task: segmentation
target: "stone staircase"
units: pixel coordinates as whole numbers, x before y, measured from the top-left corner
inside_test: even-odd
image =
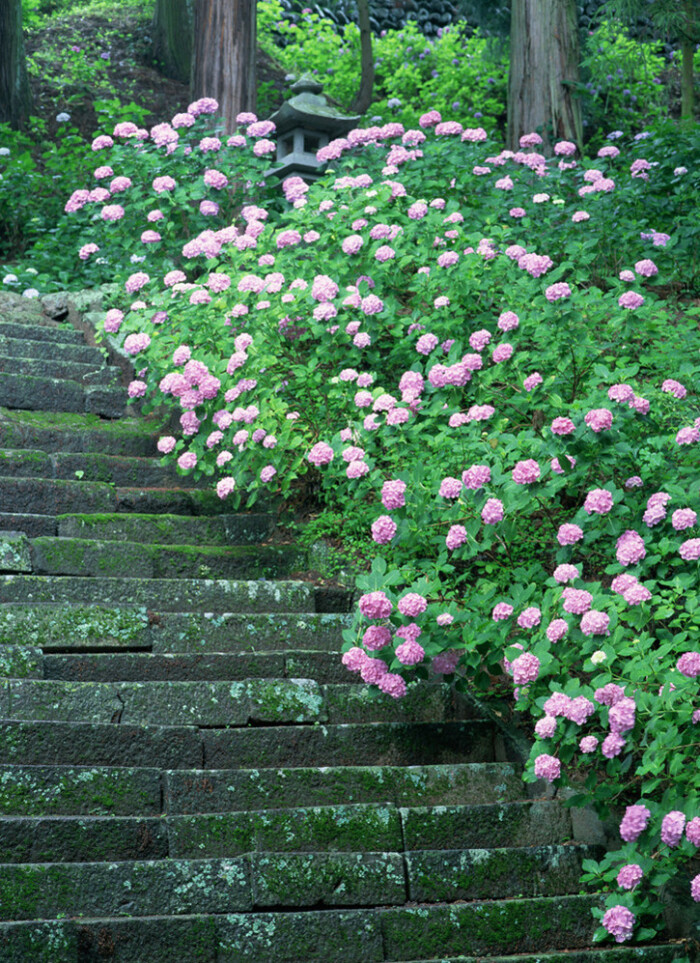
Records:
[[[516,759],[493,722],[438,683],[420,686],[401,701],[374,697],[339,663],[340,636],[349,604],[289,575],[306,565],[298,548],[269,541],[275,521],[267,513],[231,515],[213,493],[192,488],[157,460],[153,424],[128,416],[118,372],[71,327],[51,321],[38,307],[19,321],[0,318],[0,779],[0,963],[380,963],[463,963],[474,958],[581,963],[667,963],[675,947],[591,949],[593,897],[579,894],[580,861],[592,847],[576,839],[569,812],[550,799],[527,796]]]

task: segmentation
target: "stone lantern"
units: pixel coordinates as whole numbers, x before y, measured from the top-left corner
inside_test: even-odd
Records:
[[[316,152],[334,139],[342,136],[359,123],[360,116],[347,116],[328,103],[322,92],[322,85],[309,73],[301,76],[290,88],[293,95],[269,118],[276,124],[277,150],[276,159],[282,166],[275,169],[273,173],[281,178],[295,174],[307,180],[314,180],[318,176],[318,170],[321,165],[316,158]]]

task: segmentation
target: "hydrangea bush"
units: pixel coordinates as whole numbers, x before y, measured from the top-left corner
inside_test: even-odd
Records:
[[[177,430],[160,438],[159,450],[183,472],[208,477],[233,508],[307,486],[337,512],[372,514],[373,569],[362,577],[355,626],[347,631],[342,662],[375,689],[396,698],[437,673],[483,693],[511,678],[517,708],[534,716],[535,743],[526,778],[571,783],[602,812],[622,812],[621,849],[586,867],[588,880],[610,889],[597,936],[623,940],[650,936],[659,926],[658,887],[698,852],[697,726],[700,721],[698,626],[698,351],[697,308],[680,312],[659,298],[659,286],[689,273],[676,221],[660,220],[656,198],[663,193],[667,211],[692,209],[695,174],[657,163],[641,141],[609,140],[592,161],[579,158],[575,145],[560,141],[547,159],[536,133],[523,138],[519,152],[502,151],[482,127],[465,127],[430,110],[408,131],[399,122],[355,131],[318,152],[328,172],[310,186],[291,176],[274,195],[264,176],[271,128],[250,117],[239,117],[250,140],[229,155],[175,139],[147,148],[100,148],[99,162],[130,182],[142,213],[161,205],[177,164],[197,163],[203,185],[213,192],[241,183],[243,194],[226,209],[227,226],[202,230],[195,211],[179,212],[174,191],[166,223],[176,222],[166,260],[139,264],[124,281],[124,295],[106,313],[104,328],[135,360],[130,396],[172,409]],[[151,160],[137,180],[138,163],[151,154],[161,161],[155,178]],[[84,218],[83,204],[66,217]]]

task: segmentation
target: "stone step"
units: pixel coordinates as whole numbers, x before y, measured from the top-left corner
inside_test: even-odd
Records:
[[[142,767],[160,769],[196,769],[204,764],[203,732],[194,726],[155,726],[120,724],[94,724],[78,722],[54,722],[0,720],[0,758],[4,763],[25,766],[57,767],[63,765],[75,767],[115,767],[129,767],[137,760]]]
[[[6,408],[0,408],[0,445],[7,448],[21,448],[40,449],[46,452],[103,452],[116,455],[158,457],[156,445],[159,429],[158,425],[143,419],[126,418],[112,421],[106,421],[93,414],[85,414],[58,412],[12,411]]]
[[[283,768],[292,760],[301,767],[376,765],[408,766],[458,763],[494,758],[493,732],[487,724],[471,719],[443,722],[372,721],[371,708],[366,718],[359,722],[298,727],[286,726],[255,727],[243,729],[203,730],[204,757],[208,768],[226,769],[235,766],[266,768]]]
[[[58,517],[57,534],[62,537],[99,539],[113,541],[213,545],[231,545],[254,544],[264,541],[274,528],[274,518],[271,514],[257,512],[226,515],[190,517],[175,515],[122,514],[118,513],[95,515],[66,514]]]
[[[84,362],[65,360],[57,360],[47,361],[37,358],[6,357],[0,353],[0,372],[33,377],[51,376],[55,378],[72,380],[82,385],[114,385],[118,383],[120,378],[120,371],[117,367],[105,365],[103,360],[89,364]]]
[[[168,814],[190,814],[292,808],[358,803],[393,803],[398,806],[432,806],[499,803],[521,799],[523,795],[522,781],[514,766],[507,763],[463,763],[458,764],[419,766],[351,766],[335,769],[327,767],[309,767],[266,769],[167,771],[165,775],[165,804]]]
[[[475,739],[484,729],[471,721],[440,723],[373,723],[308,726],[251,726],[235,729],[198,729],[192,725],[162,726],[154,725],[48,721],[20,721],[10,719],[0,722],[0,758],[7,762],[43,765],[128,766],[136,758],[142,765],[171,769],[193,769],[206,763],[207,768],[283,768],[291,758],[301,767],[328,766],[342,767],[355,766],[461,764],[470,760]],[[417,839],[426,839],[422,848],[446,848],[450,838],[449,817],[443,823],[428,817],[422,822],[417,814],[412,831]],[[466,828],[458,823],[463,839],[480,839],[481,828],[475,827],[476,836],[469,836]],[[491,818],[492,812],[487,810],[482,819]],[[438,846],[441,831],[446,834]]]
[[[35,377],[0,372],[0,405],[13,409],[68,412],[84,412],[96,414],[108,418],[121,418],[125,413],[128,400],[126,389],[121,387],[97,386],[84,386],[75,381],[44,377]]]
[[[358,676],[350,675],[341,662],[340,653],[294,653],[290,655],[279,651],[263,653],[175,653],[161,654],[147,653],[47,654],[39,666],[40,678],[77,682],[152,681],[170,680],[177,681],[198,681],[237,680],[251,678],[312,678],[319,682],[350,683],[360,684]],[[5,652],[0,648],[0,677],[14,674],[4,668],[3,657]],[[20,656],[26,660],[26,652],[41,654],[41,650],[21,648]]]
[[[20,532],[31,538],[50,536],[56,536],[58,532],[58,524],[56,516],[26,513],[16,513],[0,512],[0,532]]]
[[[50,453],[35,449],[0,449],[0,476],[16,478],[37,478],[49,481],[57,479],[86,482],[100,482],[121,487],[154,488],[164,487],[189,488],[196,483],[192,476],[179,475],[174,468],[161,465],[157,458],[125,456],[100,453]]]
[[[342,630],[349,625],[349,616],[332,613],[295,612],[283,611],[271,613],[221,612],[165,612],[158,599],[152,601],[153,609],[134,608],[127,592],[123,592],[124,604],[111,606],[95,601],[92,605],[40,602],[24,603],[4,601],[0,608],[0,644],[38,645],[45,651],[112,651],[142,649],[161,654],[291,651],[339,652],[342,644]],[[309,593],[305,597],[309,605],[313,605],[313,597]]]
[[[57,344],[85,344],[83,335],[70,325],[56,326],[46,324],[24,323],[18,323],[2,318],[0,322],[0,338],[6,338],[45,342],[52,345]]]
[[[0,603],[22,603],[25,607],[43,603],[76,603],[83,607],[92,605],[143,606],[159,611],[181,611],[188,612],[199,609],[205,612],[228,612],[232,609],[242,612],[304,612],[314,612],[314,593],[311,584],[296,581],[173,579],[103,578],[19,575],[0,575]],[[24,640],[10,639],[16,643]]]
[[[88,862],[175,858],[181,859],[224,858],[252,853],[407,852],[414,865],[410,879],[415,887],[437,886],[430,869],[440,847],[423,846],[421,838],[407,832],[415,822],[416,812],[423,821],[431,811],[440,814],[443,808],[400,808],[391,803],[307,807],[261,811],[151,817],[127,816],[100,816],[0,817],[0,863]],[[454,880],[455,891],[446,900],[461,898],[456,890],[464,873],[462,864],[472,867],[474,877],[486,875],[486,886],[504,867],[508,875],[530,859],[532,884],[528,884],[532,895],[537,875],[561,848],[563,864],[569,867],[579,848],[558,846],[559,839],[545,820],[552,816],[557,829],[566,827],[565,811],[552,802],[526,801],[500,805],[451,807],[466,826],[473,815],[481,821],[480,833],[470,832],[468,839],[455,832],[447,841],[451,847],[458,841],[464,848],[459,851],[445,849],[443,866],[452,868],[443,886]],[[503,836],[497,818],[504,812],[518,824],[514,835]],[[508,851],[518,857],[509,867],[502,861]],[[493,810],[485,824],[484,811]],[[425,901],[434,901],[429,892]],[[506,896],[506,889],[496,895]]]
[[[23,337],[13,338],[2,335],[0,339],[0,354],[6,357],[15,358],[33,358],[43,360],[48,364],[54,361],[76,361],[81,363],[101,365],[105,364],[105,359],[100,349],[88,346],[83,340],[70,343],[49,342],[45,340],[31,339]]]
[[[327,723],[332,724],[379,722],[441,722],[464,718],[464,709],[457,704],[450,686],[439,684],[413,686],[401,701],[379,693],[371,698],[369,688],[358,684],[320,684],[311,679],[284,678],[229,681],[70,682],[19,677],[0,682],[0,713],[4,718],[28,721],[43,720],[166,725],[196,725],[202,727],[246,726],[253,724]],[[489,722],[474,721],[470,744],[470,760],[480,762],[494,759],[493,731]],[[226,744],[225,738],[219,746],[222,753]]]
[[[124,815],[159,816],[162,810],[162,779],[160,770],[153,768],[106,767],[36,766],[17,764],[13,765],[0,765],[0,815],[19,816],[76,815]]]
[[[396,937],[396,925],[407,910],[358,909],[352,910],[335,909],[293,913],[260,913],[220,916],[145,917],[140,919],[108,918],[6,923],[0,925],[0,947],[4,952],[3,963],[94,963],[111,958],[117,963],[163,963],[163,946],[174,960],[190,963],[353,963],[481,963],[485,957],[492,963],[668,963],[683,956],[683,948],[677,945],[611,946],[590,950],[585,939],[591,933],[590,920],[591,901],[580,897],[468,904],[455,907],[454,918],[458,931],[448,943],[463,943],[455,953],[436,945],[427,955],[403,952],[406,948]],[[422,912],[426,937],[420,944],[438,943],[440,922],[444,922],[447,908],[421,906],[414,908],[411,922]],[[572,947],[568,947],[556,924],[562,915],[571,923]],[[530,914],[535,928],[534,936],[528,934],[527,919]],[[589,921],[589,931],[575,925],[577,912],[582,923]],[[493,937],[481,920],[492,923]],[[393,938],[385,953],[384,939]]]
[[[307,568],[307,552],[294,545],[221,546],[152,544],[104,541],[87,539],[41,537],[30,541],[32,573],[39,575],[71,575],[87,577],[137,577],[143,579],[211,578],[222,579],[278,579]]]

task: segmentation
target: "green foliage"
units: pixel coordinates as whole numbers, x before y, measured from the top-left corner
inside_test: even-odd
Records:
[[[411,126],[416,124],[420,115],[431,108],[467,125],[478,124],[490,130],[504,123],[505,115],[507,64],[503,49],[495,42],[475,34],[463,23],[444,28],[440,36],[430,39],[424,36],[415,22],[410,21],[400,30],[390,30],[373,39],[375,70],[374,102],[370,111],[372,122],[395,120]],[[359,28],[351,23],[341,30],[333,22],[309,12],[297,24],[282,20],[283,11],[277,0],[264,0],[258,7],[259,40],[264,49],[278,60],[286,70],[297,75],[309,70],[318,75],[327,94],[348,109],[359,86],[360,58]]]
[[[617,129],[629,136],[644,127],[659,122],[668,115],[669,99],[662,79],[667,66],[660,43],[641,42],[631,38],[626,28],[619,22],[605,20],[587,38],[582,50],[581,73],[584,84],[581,91],[586,115],[587,135],[592,149],[601,146],[608,131]]]

